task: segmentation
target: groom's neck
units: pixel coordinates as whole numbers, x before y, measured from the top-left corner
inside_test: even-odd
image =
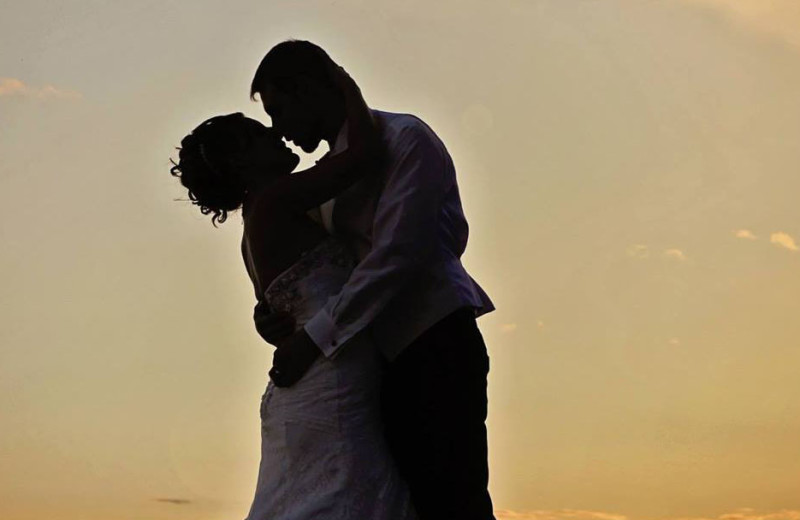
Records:
[[[326,118],[323,138],[328,144],[332,148],[336,142],[339,133],[345,122],[345,112],[343,108],[336,107],[331,110]]]

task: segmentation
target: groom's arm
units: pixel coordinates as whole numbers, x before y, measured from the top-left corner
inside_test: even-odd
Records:
[[[326,357],[334,356],[341,346],[370,323],[417,272],[428,262],[433,261],[438,254],[438,221],[444,196],[454,183],[455,179],[452,163],[443,145],[432,131],[422,122],[413,117],[399,132],[395,146],[391,147],[385,187],[378,202],[374,218],[371,250],[356,267],[345,285],[303,328]]]

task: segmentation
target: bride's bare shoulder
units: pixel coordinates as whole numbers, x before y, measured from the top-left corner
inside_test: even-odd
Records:
[[[254,216],[258,220],[267,215],[273,215],[284,210],[281,203],[281,191],[280,186],[274,184],[269,186],[263,187],[255,191],[247,193],[242,204],[242,214],[246,224],[248,220],[253,220]]]

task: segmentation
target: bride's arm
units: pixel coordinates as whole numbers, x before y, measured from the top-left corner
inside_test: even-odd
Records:
[[[343,152],[323,158],[314,167],[293,174],[275,183],[270,189],[272,200],[278,200],[291,209],[300,212],[305,212],[331,199],[363,177],[379,168],[383,153],[383,147],[379,122],[372,114],[365,102],[357,85],[340,66],[332,72],[336,79],[336,83],[341,87],[345,100],[348,147]]]

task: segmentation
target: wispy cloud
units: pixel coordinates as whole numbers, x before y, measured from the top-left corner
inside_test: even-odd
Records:
[[[518,327],[517,323],[505,323],[500,326],[502,332],[505,333],[511,333],[515,331]]]
[[[687,257],[683,251],[679,249],[668,249],[664,251],[664,255],[668,257],[673,258],[680,261],[686,261]]]
[[[734,512],[722,514],[717,517],[689,517],[677,518],[673,520],[800,520],[800,510],[791,510],[787,509],[771,512],[758,512],[751,508],[741,508]]]
[[[797,30],[797,24],[800,19],[800,4],[795,0],[683,0],[687,4],[702,7],[716,11],[739,27],[775,38],[800,50],[800,34]]]
[[[40,87],[31,86],[16,78],[0,78],[0,97],[21,97],[39,99],[63,99],[72,100],[82,98],[81,94],[75,91],[59,89],[51,85],[47,85]]]
[[[797,251],[800,249],[797,245],[795,241],[791,236],[786,233],[782,232],[776,232],[771,234],[770,241],[774,244],[792,251]]]
[[[648,246],[641,244],[630,245],[626,250],[626,253],[629,257],[642,259],[650,257],[650,252]]]
[[[738,238],[750,240],[757,240],[757,236],[750,231],[751,230],[744,229],[741,229],[734,231],[734,235]]]
[[[622,515],[596,511],[565,509],[559,510],[543,510],[523,511],[501,510],[494,511],[497,520],[601,520],[627,520],[626,516]]]
[[[626,252],[627,256],[637,259],[647,259],[651,257],[651,251],[650,247],[644,244],[635,244],[627,247]],[[688,259],[685,253],[681,249],[673,248],[663,250],[663,255],[670,258],[680,261],[685,261]]]
[[[188,499],[176,498],[156,498],[155,501],[165,503],[176,505],[183,505],[190,504],[192,501]]]
[[[627,516],[619,514],[598,511],[565,509],[558,510],[533,510],[529,511],[495,510],[496,520],[628,520]],[[714,517],[678,517],[670,520],[800,520],[800,510],[793,510],[787,509],[770,512],[759,512],[751,508],[742,508]]]

